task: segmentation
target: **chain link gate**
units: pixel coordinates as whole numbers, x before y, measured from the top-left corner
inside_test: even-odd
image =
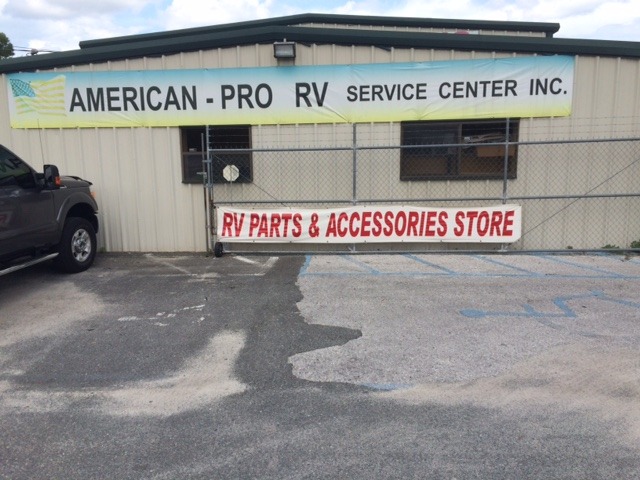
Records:
[[[315,145],[300,146],[301,126],[270,136],[284,127],[256,127],[252,134],[260,146],[248,149],[213,149],[208,127],[203,162],[208,248],[217,255],[222,255],[223,246],[216,238],[216,208],[223,205],[247,208],[275,208],[279,207],[322,208],[362,205],[407,205],[427,207],[479,207],[497,204],[516,203],[522,206],[522,236],[512,244],[366,244],[254,244],[224,243],[224,250],[229,252],[312,253],[376,252],[579,251],[640,251],[640,138],[615,138],[611,139],[518,141],[518,125],[506,120],[499,136],[494,133],[495,121],[486,131],[477,126],[446,123],[435,125],[436,135],[418,132],[411,141],[411,130],[402,126],[402,145],[391,144],[389,137],[398,136],[398,126],[359,124],[326,127],[309,142]],[[332,145],[319,145],[328,134],[332,136]],[[519,124],[520,134],[528,126]],[[526,136],[535,137],[536,132],[528,131]],[[442,138],[456,141],[443,143]],[[380,133],[386,128],[394,131]]]

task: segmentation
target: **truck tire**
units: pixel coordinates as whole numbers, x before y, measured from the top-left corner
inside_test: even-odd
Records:
[[[71,217],[66,220],[58,250],[59,255],[54,262],[55,266],[60,270],[70,273],[75,273],[83,271],[89,268],[92,264],[94,260],[96,252],[96,234],[93,226],[88,220],[78,217]]]

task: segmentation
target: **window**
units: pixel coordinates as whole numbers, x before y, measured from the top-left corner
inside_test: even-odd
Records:
[[[504,167],[505,145],[495,145],[507,141],[507,121],[473,121],[469,122],[406,122],[401,125],[402,144],[400,172],[400,179],[405,181],[416,180],[439,180],[500,179],[504,177]],[[507,177],[511,179],[516,178],[517,160],[517,145],[508,145]],[[518,121],[508,121],[508,142],[518,141]]]
[[[11,186],[17,185],[24,188],[32,188],[36,186],[34,174],[30,168],[21,160],[8,150],[0,146],[0,186],[10,185]]]
[[[212,163],[212,182],[217,183],[230,183],[224,176],[225,167],[230,166],[236,167],[233,171],[238,173],[234,183],[248,183],[252,181],[252,167],[251,140],[251,126],[212,126],[210,127],[181,127],[182,165],[183,183],[202,183],[203,161],[206,157],[207,149],[205,145],[208,130],[209,145],[208,150],[211,155]],[[233,150],[247,150],[239,151],[223,152],[228,149]]]

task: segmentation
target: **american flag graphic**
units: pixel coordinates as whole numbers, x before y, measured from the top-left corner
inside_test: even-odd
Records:
[[[33,112],[44,115],[64,116],[66,114],[64,94],[65,90],[65,75],[60,75],[45,81],[32,81],[28,82],[18,79],[10,79],[10,83],[16,107],[17,114],[24,114]]]

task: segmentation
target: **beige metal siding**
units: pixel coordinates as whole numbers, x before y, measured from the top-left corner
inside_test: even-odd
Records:
[[[576,65],[572,116],[565,118],[543,118],[522,120],[520,128],[520,141],[573,140],[640,137],[640,60],[598,57],[576,57]],[[517,180],[510,182],[509,194],[514,196],[551,195],[613,194],[624,192],[637,192],[640,178],[634,174],[638,169],[623,170],[633,162],[633,157],[620,158],[615,144],[580,144],[562,146],[539,146],[520,149]],[[557,216],[562,223],[561,232],[545,238],[544,229],[537,229],[526,236],[525,249],[541,244],[551,248],[584,248],[595,244],[600,247],[612,243],[613,238],[622,247],[640,238],[640,198],[622,199],[604,199],[576,202],[567,213]],[[523,227],[525,231],[543,221],[569,201],[548,202],[547,209],[523,210]],[[604,179],[613,179],[594,190]]]
[[[206,238],[202,186],[182,184],[179,128],[165,128],[46,130],[13,130],[9,126],[6,79],[3,75],[0,99],[0,141],[39,168],[44,163],[56,163],[64,174],[77,174],[94,182],[101,211],[100,245],[109,251],[204,251]],[[599,137],[640,136],[640,62],[636,60],[592,57],[579,57],[576,63],[573,115],[568,118],[522,119],[519,140],[580,139]],[[350,196],[351,183],[320,181],[327,178],[350,178],[352,125],[255,126],[252,131],[254,148],[345,147],[343,151],[315,160],[312,153],[279,158],[276,175],[284,175],[292,171],[305,171],[305,178],[276,193],[279,197],[293,200],[342,198]],[[533,153],[532,149],[521,149],[517,179],[509,183],[509,195],[549,195],[586,192],[594,177],[613,174],[620,166],[615,161],[593,162],[583,153],[567,148],[565,155],[558,157],[558,148],[546,152],[543,147]],[[399,154],[396,149],[384,157],[373,151],[360,163],[358,198],[403,198],[420,196],[436,198],[496,196],[495,181],[435,182],[399,182]],[[602,246],[615,228],[630,240],[637,239],[640,229],[637,199],[629,199],[625,204],[609,202],[595,210],[585,201],[579,214],[566,215],[560,237],[545,238],[537,231],[528,236],[525,248],[563,248],[569,245],[579,248],[587,227],[598,230]],[[229,68],[277,65],[270,45],[247,46],[73,67],[77,71],[201,68]],[[299,46],[295,65],[308,65],[401,62],[503,57],[510,54],[408,49],[383,50],[375,47]],[[258,160],[267,153],[257,152],[255,156],[254,183],[217,188],[216,193],[223,199],[259,198],[259,191],[272,191],[273,168]],[[400,145],[400,124],[384,123],[359,126],[359,145]],[[525,227],[535,225],[552,211],[529,215],[525,207]],[[611,226],[607,220],[613,213],[627,216],[623,226]],[[546,175],[550,178],[542,184],[531,182]]]
[[[175,128],[107,128],[72,129],[16,130],[9,127],[7,96],[0,94],[0,141],[41,171],[43,163],[53,163],[59,166],[61,173],[81,176],[93,182],[100,210],[99,246],[109,251],[202,251],[206,249],[204,218],[203,187],[182,184],[179,130]],[[1,80],[6,90],[6,77]]]

